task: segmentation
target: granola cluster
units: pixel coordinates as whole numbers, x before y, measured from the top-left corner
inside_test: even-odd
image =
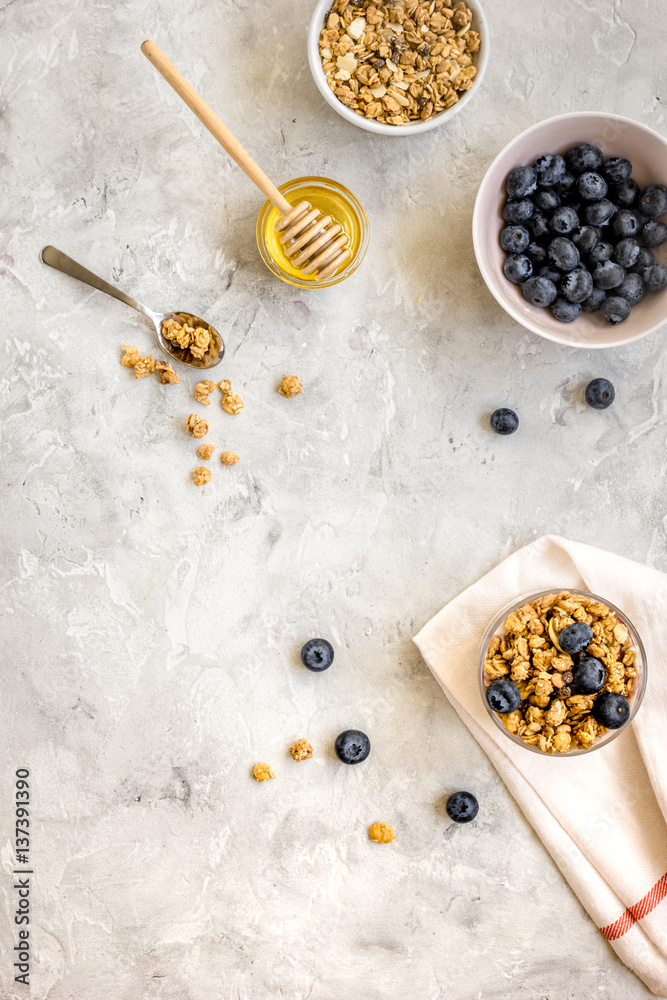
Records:
[[[203,359],[211,344],[211,336],[209,328],[201,326],[199,320],[191,314],[179,313],[163,321],[161,327],[162,335],[174,345],[184,351],[188,351],[191,356],[198,360]]]
[[[461,93],[472,88],[476,71],[472,57],[480,48],[480,35],[471,28],[472,13],[465,3],[448,0],[334,0],[320,33],[319,50],[328,85],[339,100],[358,114],[377,121],[400,126],[412,120],[426,120],[457,103]]]
[[[302,384],[298,377],[293,375],[285,375],[282,379],[277,391],[286,398],[291,398],[302,393]]]
[[[505,619],[505,636],[494,635],[487,650],[484,667],[486,685],[502,677],[509,677],[519,689],[522,699],[520,707],[514,712],[498,716],[507,730],[544,753],[561,753],[591,747],[607,730],[591,715],[596,698],[604,692],[613,692],[629,698],[635,685],[637,671],[635,666],[636,652],[627,629],[607,606],[590,598],[562,591],[524,605]],[[585,652],[603,662],[606,674],[604,686],[595,694],[578,694],[573,684],[574,658],[558,646],[559,633],[576,622],[584,622],[592,628],[593,640]]]
[[[230,380],[223,380],[217,385],[222,394],[222,408],[227,412],[233,415],[239,414],[244,408],[244,404],[240,396],[236,393],[232,391],[232,384]]]
[[[264,781],[275,778],[276,774],[270,765],[264,762],[258,762],[253,769],[253,776],[258,781]]]
[[[124,353],[120,363],[125,367],[134,369],[135,378],[143,378],[155,373],[159,374],[161,383],[166,384],[179,384],[180,378],[176,374],[171,364],[156,360],[150,355],[142,357],[137,347],[133,345],[121,345]]]
[[[377,843],[390,843],[395,839],[395,835],[391,826],[391,825],[379,822],[376,822],[369,827],[369,839]]]
[[[300,738],[295,743],[290,746],[289,751],[292,757],[295,761],[300,762],[310,758],[313,756],[313,746],[304,738]]]

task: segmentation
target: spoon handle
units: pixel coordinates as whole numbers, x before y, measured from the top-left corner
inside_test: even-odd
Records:
[[[292,206],[235,137],[153,41],[145,40],[141,47],[142,51],[152,64],[192,111],[254,183],[279,210],[283,216],[292,210]]]
[[[133,298],[91,272],[61,251],[49,244],[40,252],[42,261],[55,269],[75,278],[113,297],[152,318],[153,312]]]

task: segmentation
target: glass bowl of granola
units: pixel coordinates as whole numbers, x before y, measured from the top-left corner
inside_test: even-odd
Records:
[[[479,0],[318,0],[310,24],[307,46],[310,69],[317,87],[328,104],[349,122],[369,131],[386,135],[413,135],[439,126],[463,109],[480,87],[488,62],[488,27]]]
[[[645,650],[638,632],[624,613],[608,601],[589,592],[571,589],[560,591],[541,591],[512,602],[492,623],[483,638],[479,664],[480,694],[495,725],[513,742],[533,752],[559,757],[577,756],[606,746],[629,726],[638,711],[646,689],[647,669]]]

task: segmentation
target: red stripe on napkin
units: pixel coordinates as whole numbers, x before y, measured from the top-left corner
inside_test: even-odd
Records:
[[[667,895],[667,872],[637,904],[628,908],[615,922],[600,929],[607,940],[612,941],[622,936],[637,922],[653,910]]]

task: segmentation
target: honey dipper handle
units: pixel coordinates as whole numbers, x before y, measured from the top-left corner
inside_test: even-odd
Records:
[[[152,40],[145,40],[141,47],[143,53],[163,77],[235,161],[255,184],[283,215],[293,208],[259,166],[207,104]]]

